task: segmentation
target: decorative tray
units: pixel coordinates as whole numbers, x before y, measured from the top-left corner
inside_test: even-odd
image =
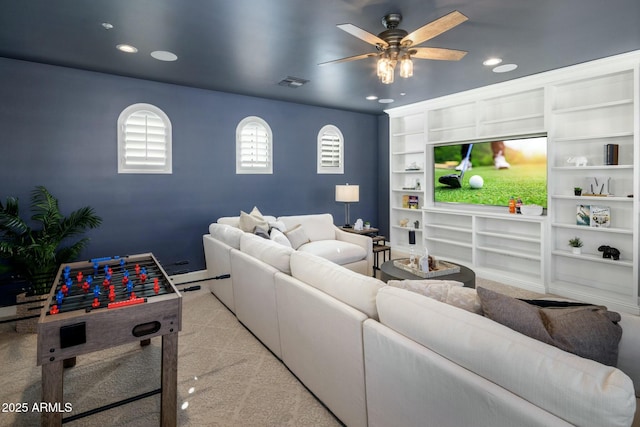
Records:
[[[440,260],[436,262],[436,268],[432,269],[428,272],[424,272],[419,268],[413,268],[409,266],[410,262],[409,258],[400,259],[394,260],[394,266],[398,268],[402,269],[410,273],[423,278],[431,278],[460,272],[460,266],[444,261]]]

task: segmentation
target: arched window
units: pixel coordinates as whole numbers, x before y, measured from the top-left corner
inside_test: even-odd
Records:
[[[242,120],[238,125],[236,131],[236,174],[273,174],[272,140],[272,132],[267,122],[260,118],[255,116],[249,116]]]
[[[162,110],[150,104],[139,103],[130,106],[123,110],[118,119],[118,173],[172,173],[172,130],[170,120]]]
[[[344,174],[344,140],[341,132],[335,125],[326,125],[319,131],[317,139],[317,174]]]

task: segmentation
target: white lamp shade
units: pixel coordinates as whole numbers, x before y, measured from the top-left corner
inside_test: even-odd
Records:
[[[336,202],[348,202],[346,203],[355,202],[359,202],[359,185],[352,185],[346,184],[348,185],[336,185],[335,192],[335,198]]]

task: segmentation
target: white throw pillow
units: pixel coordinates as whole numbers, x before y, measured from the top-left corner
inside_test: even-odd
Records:
[[[259,227],[264,229],[268,229],[268,222],[266,221],[257,207],[254,207],[252,211],[248,214],[241,210],[239,222],[239,227],[242,231],[253,233],[256,227]]]
[[[283,232],[276,228],[272,228],[270,234],[270,239],[275,242],[287,247],[292,248],[292,245]]]
[[[304,244],[309,242],[310,240],[301,225],[296,225],[296,226],[284,233],[287,238],[290,242],[293,249],[297,249]]]

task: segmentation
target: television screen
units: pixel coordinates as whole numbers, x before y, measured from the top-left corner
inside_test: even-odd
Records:
[[[468,144],[454,144],[434,147],[434,202],[503,206],[508,206],[510,197],[520,198],[524,205],[536,204],[547,208],[547,184],[546,180],[547,164],[547,137],[531,137],[526,138],[492,141]]]

